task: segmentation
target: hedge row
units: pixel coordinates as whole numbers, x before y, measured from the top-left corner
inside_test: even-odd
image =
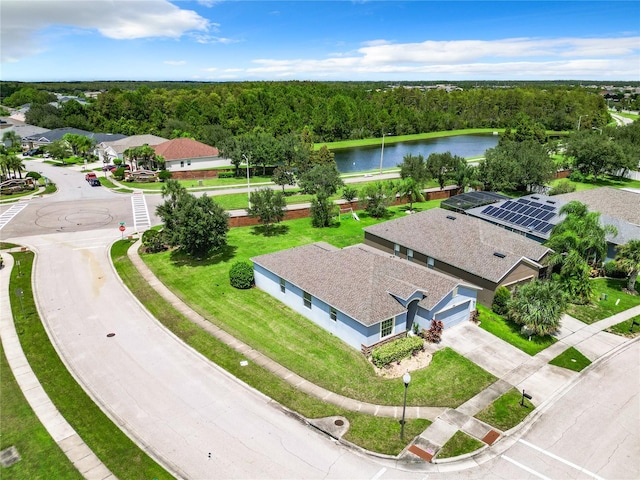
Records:
[[[372,352],[372,361],[378,368],[382,368],[390,363],[399,361],[410,356],[415,352],[422,350],[424,346],[424,341],[421,337],[415,336],[411,336],[409,337],[401,338],[375,348]]]

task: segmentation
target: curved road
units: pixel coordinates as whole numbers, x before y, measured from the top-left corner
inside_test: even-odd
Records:
[[[37,254],[34,283],[38,306],[56,348],[72,373],[117,424],[179,477],[194,479],[221,478],[357,478],[368,479],[413,478],[636,478],[640,474],[638,428],[640,424],[638,342],[596,368],[537,420],[520,442],[516,437],[504,439],[477,460],[448,465],[406,464],[364,455],[340,445],[288,415],[263,396],[237,381],[176,339],[139,305],[118,279],[109,262],[109,245],[119,237],[118,221],[132,222],[131,197],[88,186],[80,173],[37,164],[62,190],[50,199],[34,199],[1,231],[3,239],[30,246]]]

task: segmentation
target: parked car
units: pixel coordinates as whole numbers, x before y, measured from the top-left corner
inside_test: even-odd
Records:
[[[40,150],[39,148],[35,148],[27,151],[22,155],[25,156],[33,156],[42,152]]]
[[[100,186],[101,184],[98,178],[92,178],[90,179],[89,180],[89,184],[92,186]]]
[[[85,180],[89,182],[90,182],[94,179],[97,179],[97,177],[96,173],[92,172],[90,172],[85,175]]]

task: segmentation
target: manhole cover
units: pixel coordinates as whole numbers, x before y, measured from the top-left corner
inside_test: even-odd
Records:
[[[114,337],[115,335],[115,333],[109,333],[108,332],[107,337],[111,338],[109,337]]]
[[[334,424],[337,426],[342,426],[344,425],[344,421],[340,419],[338,419],[334,421]]]

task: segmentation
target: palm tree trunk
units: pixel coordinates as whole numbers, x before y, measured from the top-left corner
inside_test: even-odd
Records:
[[[635,285],[638,275],[638,270],[633,270],[630,274],[629,276],[627,288],[630,291],[635,291]]]

